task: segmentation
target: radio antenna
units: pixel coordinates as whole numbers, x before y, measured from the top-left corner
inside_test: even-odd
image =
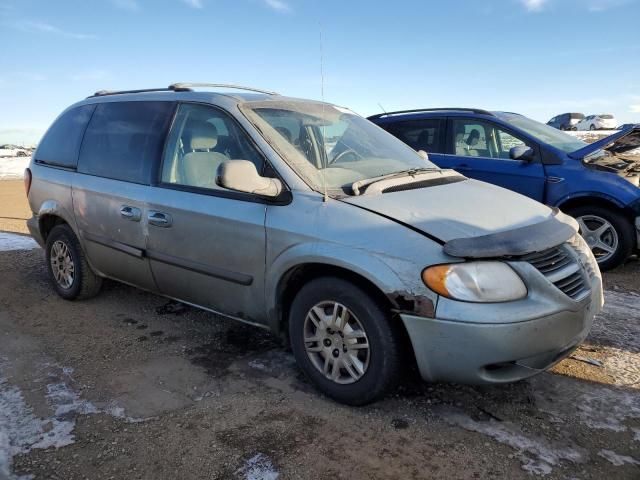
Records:
[[[386,114],[387,112],[384,108],[380,102],[377,103],[377,104],[384,113]]]
[[[319,30],[320,36],[320,66],[321,88],[322,116],[322,147],[321,160],[323,168],[322,169],[323,193],[323,201],[326,202],[328,201],[326,178],[326,169],[328,166],[328,155],[326,151],[326,146],[325,142],[326,140],[325,131],[326,125],[325,117],[324,80],[323,55],[322,25],[320,24]]]

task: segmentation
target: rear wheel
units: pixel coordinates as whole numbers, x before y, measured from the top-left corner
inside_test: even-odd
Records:
[[[342,403],[353,405],[362,405],[373,401],[385,394],[393,386],[399,375],[401,350],[401,333],[398,329],[399,325],[393,325],[388,312],[366,291],[347,281],[333,277],[325,277],[310,281],[297,294],[291,306],[289,318],[289,331],[292,350],[300,367],[317,388],[328,396]]]
[[[53,284],[58,294],[63,298],[69,300],[89,298],[96,295],[100,290],[103,279],[95,274],[88,263],[77,238],[69,226],[65,224],[55,226],[48,235],[46,243],[46,255],[48,270]]]
[[[593,124],[591,124],[589,128],[590,131],[592,131],[596,130],[596,126]]]
[[[618,266],[624,262],[632,252],[635,245],[635,233],[632,225],[624,216],[614,210],[598,206],[581,206],[567,212],[574,217],[578,222],[581,234],[591,249],[602,271],[609,270]]]

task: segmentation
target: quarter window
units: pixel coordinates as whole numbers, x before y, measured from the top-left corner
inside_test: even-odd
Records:
[[[210,189],[224,189],[216,184],[217,169],[223,162],[235,160],[248,160],[254,163],[258,172],[263,172],[265,163],[263,158],[253,146],[248,137],[230,117],[219,109],[203,105],[191,104],[180,104],[165,152],[162,173],[162,183]]]
[[[174,106],[172,102],[145,102],[112,102],[98,104],[92,117],[83,140],[78,167],[78,172],[119,180],[143,184],[150,183],[150,174],[153,164],[160,161],[165,135]]]
[[[39,145],[36,155],[36,160],[44,162],[48,164],[72,168],[77,167],[80,146],[87,124],[95,107],[94,105],[84,105],[67,111],[60,116],[49,129],[44,136]]]

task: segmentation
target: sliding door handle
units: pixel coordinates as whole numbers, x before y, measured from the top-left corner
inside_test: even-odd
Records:
[[[131,221],[139,222],[141,219],[141,210],[135,207],[123,205],[120,210],[121,217]]]

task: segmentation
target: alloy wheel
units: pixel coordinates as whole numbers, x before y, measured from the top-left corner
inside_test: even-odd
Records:
[[[68,289],[72,287],[75,276],[75,265],[69,247],[62,241],[58,240],[53,243],[51,248],[50,259],[52,272],[55,280],[61,288]]]
[[[314,367],[328,379],[339,384],[350,384],[359,380],[367,371],[371,354],[369,340],[363,326],[353,312],[343,305],[333,301],[323,301],[312,307],[307,314],[304,324],[304,341],[306,352]]]
[[[618,233],[611,223],[602,217],[594,215],[583,215],[576,219],[579,225],[579,232],[591,249],[598,263],[608,260],[618,250],[619,240]]]

